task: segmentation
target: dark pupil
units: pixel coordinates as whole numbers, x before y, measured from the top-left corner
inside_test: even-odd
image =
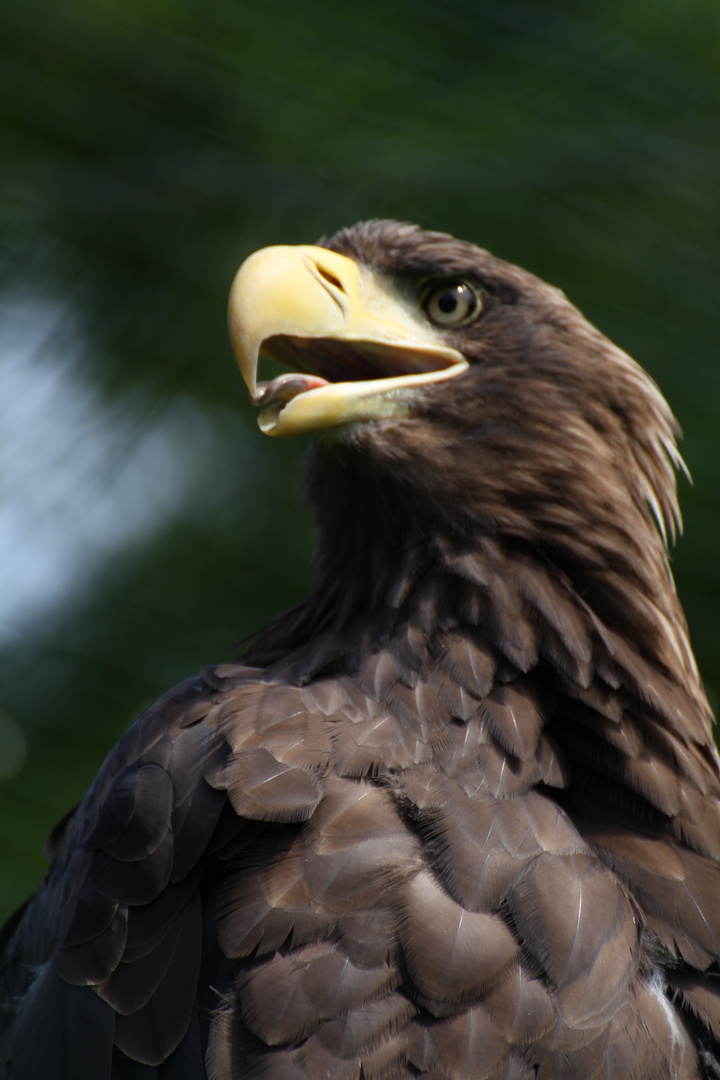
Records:
[[[452,313],[455,309],[457,305],[457,296],[451,292],[447,292],[442,294],[438,301],[438,306],[441,311],[446,314]]]

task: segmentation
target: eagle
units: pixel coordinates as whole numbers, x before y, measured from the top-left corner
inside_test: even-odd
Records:
[[[706,700],[669,566],[668,545],[678,530],[676,423],[658,388],[636,363],[589,323],[559,290],[468,242],[398,222],[373,219],[312,245],[267,247],[244,261],[231,288],[230,339],[265,434],[310,435],[306,485],[318,527],[316,581],[308,597],[261,631],[237,661],[209,667],[159,698],[112,749],[85,798],[50,835],[48,873],[38,890],[1,932],[0,1067],[6,1080],[692,1080],[720,1078],[720,766]],[[268,382],[256,382],[259,354],[291,369]]]

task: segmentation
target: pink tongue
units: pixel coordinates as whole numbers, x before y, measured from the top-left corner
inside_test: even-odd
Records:
[[[258,383],[254,401],[255,405],[264,405],[274,402],[286,403],[300,394],[313,389],[329,385],[328,381],[317,376],[297,373],[288,373],[268,382]]]

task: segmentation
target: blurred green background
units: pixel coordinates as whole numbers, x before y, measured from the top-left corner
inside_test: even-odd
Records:
[[[720,685],[720,490],[720,366],[717,354],[720,283],[720,5],[710,0],[610,0],[571,3],[504,0],[370,0],[344,6],[324,0],[173,0],[11,0],[0,8],[0,690],[0,916],[6,915],[42,878],[42,841],[55,820],[80,797],[119,732],[160,692],[206,663],[232,657],[240,640],[304,592],[310,573],[313,527],[300,499],[302,445],[262,439],[226,341],[225,300],[234,269],[256,246],[312,240],[365,216],[395,216],[470,238],[562,287],[593,321],[644,365],[660,383],[685,429],[684,452],[696,484],[680,483],[687,532],[673,559],[703,674],[714,700]]]

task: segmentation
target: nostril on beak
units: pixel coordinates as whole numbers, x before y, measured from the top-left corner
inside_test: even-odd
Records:
[[[332,273],[322,266],[316,263],[316,268],[320,276],[331,285],[340,291],[345,293],[345,290],[340,280]]]

